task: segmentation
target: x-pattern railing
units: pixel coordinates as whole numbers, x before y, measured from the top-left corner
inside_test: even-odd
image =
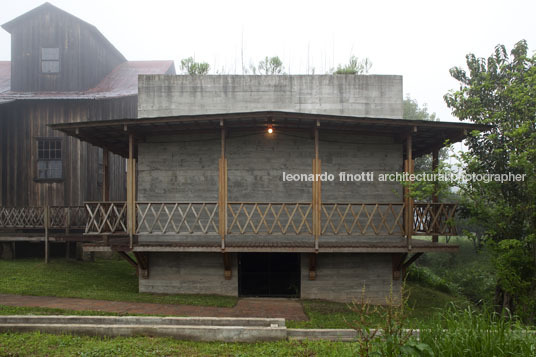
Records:
[[[457,204],[442,203],[414,203],[413,229],[416,235],[422,234],[429,235],[433,234],[444,235],[456,235],[457,233],[456,227],[453,223],[457,207]]]
[[[122,232],[121,233],[127,232],[127,225],[126,220],[127,210],[127,206],[125,202],[87,202],[86,207],[89,220],[88,220],[86,228],[86,234],[101,234]]]
[[[227,202],[225,235],[256,235],[260,234],[279,235],[313,235],[313,207],[311,202]],[[368,235],[405,235],[404,218],[405,205],[401,203],[322,203],[320,219],[320,235],[332,236],[337,235],[357,236]],[[219,205],[215,202],[136,202],[136,234],[170,234],[187,235],[191,234],[214,235],[221,233],[219,225]],[[416,203],[413,206],[413,235],[453,235],[457,234],[453,221],[457,204],[435,203],[424,204]],[[86,204],[87,218],[86,234],[127,233],[127,208],[125,202],[94,202]],[[15,213],[8,213],[11,220],[21,220]],[[7,215],[0,210],[0,219]],[[39,216],[39,211],[34,211],[33,215]],[[51,220],[55,222],[54,213]]]
[[[217,220],[218,204],[213,202],[209,203],[205,202],[188,202],[184,203],[178,202],[174,203],[164,202],[139,202],[136,204],[137,210],[137,234],[151,234],[155,233],[162,234],[194,234],[198,233],[205,234],[218,234],[218,224]]]
[[[327,235],[399,235],[404,234],[403,216],[404,208],[404,204],[380,203],[373,204],[361,203],[322,203],[322,234]]]
[[[81,206],[39,206],[37,207],[0,207],[0,228],[27,229],[44,229],[45,227],[55,229],[84,229],[88,220],[85,207]],[[48,222],[45,222],[47,216],[46,213],[48,210]]]
[[[0,207],[0,227],[5,228],[43,228],[44,226],[45,207]]]
[[[304,234],[312,234],[312,204],[308,202],[300,203],[267,203],[245,202],[233,202],[228,203],[229,223],[226,234],[293,234],[297,235]]]
[[[87,212],[84,206],[51,206],[49,209],[49,228],[59,228],[80,229],[84,229],[88,220]]]

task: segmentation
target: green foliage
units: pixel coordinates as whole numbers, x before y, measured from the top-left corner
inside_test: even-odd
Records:
[[[457,67],[451,69],[451,76],[460,82],[460,88],[445,95],[446,103],[458,118],[480,124],[492,124],[491,130],[482,133],[472,132],[466,143],[470,151],[459,155],[467,173],[516,174],[526,174],[525,180],[521,182],[512,181],[504,183],[471,181],[460,187],[464,197],[465,213],[484,228],[484,243],[491,249],[498,279],[496,302],[499,306],[522,314],[525,318],[535,321],[536,307],[532,301],[536,300],[536,248],[535,243],[536,221],[536,111],[536,55],[529,56],[526,41],[519,41],[508,56],[505,46],[498,45],[492,55],[486,59],[470,54],[466,57],[468,71]]]
[[[390,293],[381,309],[378,305],[370,305],[365,297],[365,287],[363,287],[360,301],[358,303],[354,301],[349,307],[351,311],[355,313],[355,318],[347,322],[349,327],[357,331],[358,341],[358,354],[363,357],[374,355],[385,356],[398,356],[404,354],[411,354],[429,350],[429,346],[423,344],[419,344],[413,341],[413,329],[408,329],[409,317],[407,306],[407,295],[403,286],[401,294],[395,296],[391,286]],[[375,329],[371,329],[372,323],[378,316],[381,322],[379,328]]]
[[[53,259],[49,264],[45,264],[41,259],[19,259],[10,261],[0,260],[0,293],[46,296],[71,297],[106,300],[181,304],[210,306],[233,307],[238,299],[232,297],[209,295],[160,295],[144,293],[138,293],[138,279],[133,268],[125,260],[97,260],[93,262],[84,262],[62,259]]]
[[[413,120],[417,120],[438,121],[440,120],[435,113],[430,113],[426,104],[420,106],[417,100],[413,99],[407,94],[406,97],[403,101],[403,119]],[[431,172],[432,164],[432,155],[428,154],[415,159],[415,172]],[[439,151],[439,163],[443,162],[448,158],[447,149],[444,148]]]
[[[419,282],[421,285],[430,287],[436,290],[449,294],[455,294],[459,293],[459,287],[455,284],[444,279],[432,272],[429,268],[416,265],[412,265],[408,271],[407,280],[410,281]]]
[[[204,62],[196,62],[194,58],[193,57],[189,57],[181,60],[181,70],[185,73],[191,75],[207,75],[210,69],[210,65],[208,63]]]
[[[349,60],[348,64],[342,65],[339,64],[333,74],[348,74],[353,75],[364,74],[368,73],[373,63],[367,58],[361,59],[355,56],[351,56]]]
[[[111,316],[134,315],[139,315],[137,314],[125,314],[113,313],[102,311],[80,310],[71,310],[51,308],[35,307],[26,307],[12,306],[0,305],[0,315],[68,315],[91,316]]]
[[[425,286],[419,282],[407,281],[406,286],[408,294],[407,306],[411,308],[407,310],[410,320],[408,323],[411,328],[418,328],[423,322],[428,320],[438,311],[446,307],[452,303],[463,306],[468,304],[467,300],[462,297],[442,292]],[[358,318],[355,313],[348,304],[318,300],[304,300],[302,303],[304,310],[309,318],[309,321],[287,321],[287,327],[296,328],[348,328],[348,322]],[[384,307],[379,306],[374,314],[370,314],[369,319],[369,327],[381,327],[383,320],[382,316],[385,312]]]
[[[524,327],[514,320],[504,318],[492,312],[479,312],[470,307],[463,309],[452,307],[439,314],[430,324],[422,326],[420,333],[420,341],[431,347],[433,355],[440,356],[522,356],[533,356],[536,351],[536,336],[533,331],[526,331]]]
[[[251,69],[254,74],[258,73],[264,75],[279,75],[284,74],[284,68],[282,60],[277,56],[270,57],[266,56],[265,59],[260,61],[257,67],[252,66]]]
[[[407,94],[406,97],[403,101],[403,118],[410,120],[422,120],[435,121],[439,121],[439,119],[436,115],[436,113],[430,113],[426,104],[420,106],[417,101],[418,100],[413,99]]]
[[[420,280],[413,275],[413,269],[421,269],[426,268],[432,274],[436,276],[447,284],[452,290],[457,292],[475,304],[488,306],[492,304],[497,280],[494,267],[491,261],[491,256],[488,248],[484,247],[475,247],[466,237],[455,237],[451,239],[450,244],[455,244],[460,246],[459,252],[453,253],[428,253],[422,256],[410,270],[410,274],[407,279]],[[430,284],[423,282],[419,283],[430,286]]]

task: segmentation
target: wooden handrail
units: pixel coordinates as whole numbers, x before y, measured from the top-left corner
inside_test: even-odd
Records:
[[[227,203],[227,235],[314,235],[312,202],[247,202],[233,201]],[[404,223],[404,211],[406,207],[404,203],[321,202],[320,235],[345,236],[375,235],[380,236],[403,236],[405,232]],[[135,204],[136,214],[136,234],[191,234],[207,235],[221,234],[218,202],[188,201],[173,202],[169,201],[140,201]],[[77,206],[69,207],[53,206],[49,208],[49,228],[76,228],[85,227],[87,234],[128,233],[126,223],[126,201],[101,201],[99,202],[86,202],[85,208]],[[453,223],[458,205],[450,203],[414,203],[411,218],[413,235],[457,235],[457,230]],[[44,207],[30,207],[13,209],[0,207],[0,227],[25,228],[44,228]],[[64,220],[69,219],[69,224]]]

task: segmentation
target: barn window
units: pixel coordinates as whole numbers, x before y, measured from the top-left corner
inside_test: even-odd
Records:
[[[59,73],[60,69],[60,59],[59,48],[41,48],[41,73]]]
[[[63,178],[62,161],[62,140],[58,138],[43,138],[38,140],[37,165],[37,179],[42,180],[55,180]]]

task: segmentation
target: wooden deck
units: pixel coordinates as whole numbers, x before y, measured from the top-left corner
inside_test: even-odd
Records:
[[[410,253],[438,252],[457,252],[460,246],[432,242],[424,240],[414,239],[413,244],[410,250],[406,243],[389,242],[337,243],[330,243],[320,244],[318,251],[313,244],[299,243],[292,242],[284,243],[279,242],[273,243],[268,241],[256,242],[228,243],[223,251],[220,245],[214,242],[182,243],[171,243],[135,244],[131,249],[129,246],[129,240],[126,238],[121,241],[116,241],[111,244],[84,244],[84,251],[93,252],[127,251],[140,252],[222,252],[226,253],[237,252],[290,252],[313,253]]]

